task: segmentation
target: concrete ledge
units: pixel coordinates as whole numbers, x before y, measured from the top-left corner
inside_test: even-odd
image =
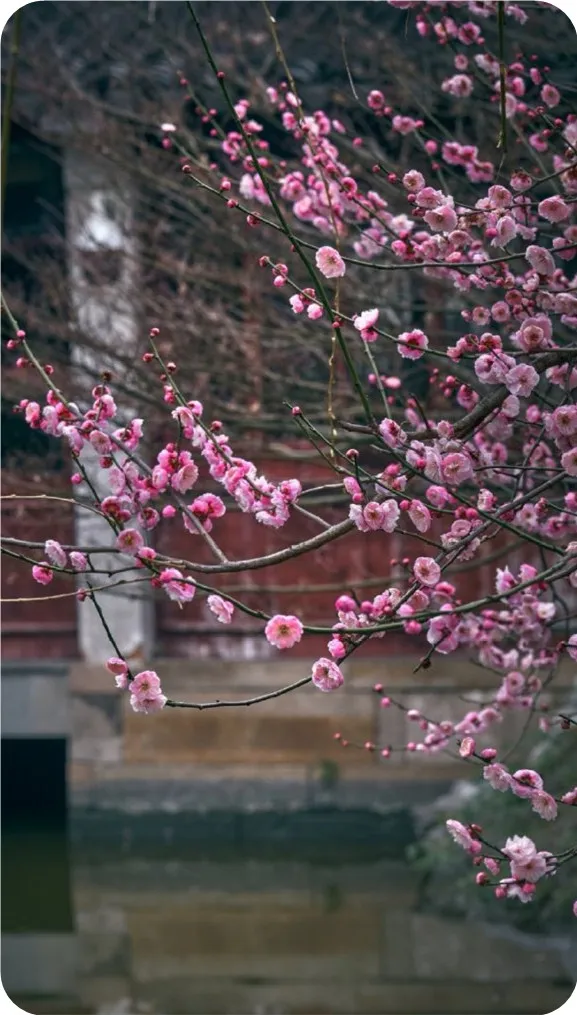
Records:
[[[73,991],[75,984],[77,961],[77,940],[74,934],[23,933],[3,934],[1,939],[2,955],[1,969],[3,986],[8,994],[23,993],[34,995],[69,994]]]

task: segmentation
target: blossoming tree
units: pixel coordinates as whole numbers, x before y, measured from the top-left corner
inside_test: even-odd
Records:
[[[564,821],[577,804],[577,786],[550,787],[532,767],[511,771],[491,740],[495,725],[522,711],[544,737],[575,734],[577,719],[569,710],[547,714],[540,709],[560,667],[577,661],[574,590],[577,586],[577,296],[570,266],[577,252],[577,120],[547,69],[522,51],[509,56],[509,37],[528,17],[520,5],[482,0],[444,4],[390,0],[406,11],[417,44],[442,46],[447,71],[439,86],[453,102],[485,102],[493,119],[484,150],[446,132],[442,124],[391,106],[378,86],[366,96],[367,110],[413,148],[414,167],[400,175],[388,166],[386,155],[325,112],[304,109],[272,17],[264,7],[284,79],[267,89],[268,101],[299,154],[293,166],[276,158],[248,101],[233,95],[192,5],[189,12],[233,129],[224,129],[215,110],[199,109],[228,162],[227,172],[189,152],[176,124],[161,125],[165,148],[172,151],[194,193],[209,194],[262,236],[261,267],[293,313],[326,336],[330,370],[326,428],[320,428],[297,404],[286,407],[297,434],[311,443],[346,501],[338,522],[311,508],[298,475],[271,483],[255,464],[237,454],[220,421],[207,418],[198,399],[178,385],[178,363],[163,361],[155,324],[141,358],[158,376],[173,435],[151,461],[144,451],[146,420],[123,413],[105,376],[85,409],[67,396],[52,366],[41,362],[5,303],[18,368],[37,371],[47,391],[43,403],[23,398],[18,407],[30,426],[64,441],[75,463],[71,483],[110,528],[109,546],[63,546],[49,536],[42,545],[3,536],[2,550],[29,563],[35,580],[46,587],[63,574],[77,574],[81,609],[97,609],[110,641],[108,669],[136,712],[152,715],[162,709],[256,705],[310,683],[316,691],[337,693],[345,678],[340,663],[372,640],[400,630],[413,639],[418,669],[427,669],[434,658],[460,650],[495,676],[491,698],[456,722],[407,708],[376,683],[383,708],[403,708],[418,732],[408,744],[357,744],[386,758],[395,750],[429,754],[454,751],[496,791],[521,797],[545,822]],[[122,656],[99,604],[99,592],[128,583],[157,588],[181,608],[202,595],[218,622],[229,625],[243,612],[262,623],[262,636],[279,651],[288,651],[309,634],[326,635],[327,651],[299,681],[243,702],[170,700],[163,692],[161,672],[134,672]],[[336,600],[333,623],[313,627],[303,615],[269,615],[220,588],[219,577],[303,557],[350,534],[382,533],[383,544],[404,526],[420,540],[419,553],[395,562],[398,578],[367,601],[343,591]],[[478,825],[447,821],[448,832],[470,855],[477,884],[493,886],[496,897],[526,901],[577,853],[577,846],[556,852],[553,824],[546,850],[522,833],[492,842]],[[391,334],[379,302],[379,280],[399,271],[433,281],[459,308],[463,331],[453,343],[434,340],[417,325]],[[249,559],[229,559],[219,543],[219,521],[231,507],[253,517],[255,525],[281,530],[292,515],[304,514],[319,530],[302,542]],[[155,549],[155,535],[171,519],[212,554],[212,563],[171,559]],[[476,562],[499,534],[510,540],[496,553],[493,584],[475,599],[462,595],[461,565]],[[398,377],[400,363],[418,360],[425,363],[440,410],[429,411]],[[375,307],[357,305],[342,279],[373,269]],[[339,418],[333,397],[337,370],[346,375],[358,409],[352,419]],[[88,444],[98,456],[108,495],[99,496],[83,464],[82,451]],[[368,440],[382,457],[383,468],[367,466],[360,448]],[[282,263],[267,254],[268,234],[286,243]],[[504,558],[509,544],[522,547],[522,563],[511,570]],[[194,493],[203,475],[221,487],[221,493]],[[116,551],[118,567],[101,568],[99,557]],[[358,156],[373,176],[354,171]]]

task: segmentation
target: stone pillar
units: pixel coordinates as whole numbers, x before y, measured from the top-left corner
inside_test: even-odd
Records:
[[[68,150],[65,161],[66,227],[71,304],[78,330],[87,337],[86,344],[72,343],[72,362],[79,391],[91,390],[104,368],[130,385],[125,357],[136,359],[138,344],[138,321],[135,303],[138,266],[133,224],[135,195],[128,179],[110,164]],[[152,605],[143,585],[128,586],[98,594],[98,601],[120,650],[127,658],[142,659],[150,655],[152,632]],[[79,604],[78,617],[79,645],[85,662],[98,664],[114,653],[93,603]],[[79,545],[111,545],[114,537],[111,528],[93,512],[79,507],[76,513],[76,538]],[[98,464],[98,455],[88,446],[82,451],[81,461],[94,487],[102,496],[110,493]],[[128,558],[113,554],[98,556],[99,567],[126,565]],[[97,575],[93,584],[100,583]]]

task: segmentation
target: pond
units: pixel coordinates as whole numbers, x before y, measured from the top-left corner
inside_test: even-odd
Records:
[[[128,828],[115,840],[95,837],[70,847],[65,828],[29,823],[5,826],[3,838],[3,902],[2,979],[6,990],[21,1009],[35,1015],[164,1013],[168,1015],[447,1015],[546,1013],[556,1010],[572,994],[571,955],[564,942],[531,938],[507,930],[497,937],[484,926],[440,918],[421,907],[418,878],[402,856],[379,858],[348,846],[343,853],[331,822],[323,855],[299,855],[299,847],[235,851],[218,841],[198,846],[172,836],[165,844],[140,846]]]

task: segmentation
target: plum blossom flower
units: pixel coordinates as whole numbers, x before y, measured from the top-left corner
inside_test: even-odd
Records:
[[[32,567],[32,575],[35,581],[41,584],[46,585],[50,583],[53,579],[54,575],[52,570],[49,566],[47,562],[41,562],[41,563]]]
[[[363,509],[363,516],[368,530],[376,531],[381,529],[384,518],[384,506],[378,502],[370,501],[365,506]]]
[[[499,763],[493,763],[485,766],[483,770],[483,777],[493,789],[503,792],[507,791],[511,786],[511,776],[506,767]]]
[[[534,790],[542,790],[543,786],[543,782],[542,778],[536,771],[528,769],[518,769],[512,776],[511,788],[515,795],[522,798],[531,798]]]
[[[426,212],[424,217],[426,222],[432,230],[439,232],[450,232],[455,229],[457,222],[457,216],[452,206],[448,203],[438,206]]]
[[[319,659],[313,664],[312,671],[312,682],[318,689],[324,692],[328,692],[339,688],[344,682],[344,678],[339,666],[332,660],[324,657]]]
[[[160,680],[156,672],[152,670],[146,670],[138,673],[134,678],[131,684],[131,690],[133,694],[139,695],[149,695],[159,693],[161,689]]]
[[[199,471],[197,465],[192,461],[187,461],[171,478],[171,486],[179,493],[183,494],[192,488],[198,479]]]
[[[466,758],[471,756],[474,753],[476,744],[474,738],[467,736],[463,738],[459,747],[459,753],[462,758]]]
[[[400,510],[397,501],[391,498],[384,501],[381,506],[383,510],[382,521],[381,527],[385,532],[392,533],[395,529],[400,516]]]
[[[327,647],[332,658],[337,660],[343,658],[346,654],[346,648],[342,641],[339,637],[335,637],[328,642]]]
[[[480,852],[482,848],[481,844],[478,840],[474,839],[466,827],[460,822],[454,819],[448,819],[446,822],[446,827],[449,833],[455,842],[469,852],[474,853]]]
[[[125,661],[118,657],[110,657],[105,664],[108,671],[114,675],[125,675],[128,671],[128,667]]]
[[[55,540],[50,539],[45,542],[44,551],[46,556],[51,563],[58,567],[62,568],[66,567],[67,560],[66,553],[60,543]]]
[[[265,636],[270,644],[282,650],[290,648],[301,640],[303,632],[303,626],[301,622],[297,617],[290,615],[275,615],[268,622],[265,628]]]
[[[419,557],[414,561],[413,571],[415,578],[423,584],[430,587],[435,586],[441,578],[441,571],[440,567],[433,558],[427,557]]]
[[[117,548],[124,554],[132,556],[136,556],[143,546],[144,542],[142,535],[136,529],[128,528],[119,533],[116,542]]]
[[[535,852],[527,861],[521,862],[510,859],[511,875],[518,880],[532,883],[536,883],[547,871],[548,865],[546,855],[542,852]]]
[[[192,579],[185,580],[180,570],[173,568],[166,568],[160,574],[158,580],[160,584],[170,599],[179,603],[190,601],[194,598],[196,591],[196,585]]]
[[[412,500],[408,509],[408,513],[411,520],[416,529],[422,533],[426,532],[430,528],[432,520],[430,511],[419,499]]]
[[[423,175],[417,170],[411,170],[404,174],[402,180],[403,186],[410,192],[414,193],[419,191],[424,187],[425,183]]]
[[[70,564],[75,571],[83,571],[87,569],[88,565],[88,561],[86,555],[79,551],[72,551],[69,555]]]
[[[515,835],[507,839],[503,847],[502,852],[507,856],[510,861],[520,865],[528,864],[535,856],[537,852],[535,844],[529,837]]]
[[[566,647],[567,652],[571,659],[577,662],[577,633],[571,635],[568,640]]]
[[[554,820],[557,816],[558,806],[553,796],[543,790],[535,790],[531,797],[532,808],[539,816],[548,821]]]
[[[135,675],[130,685],[131,694],[130,703],[134,711],[139,712],[150,713],[161,710],[165,706],[167,699],[162,692],[160,680],[156,672],[152,670],[145,670]]]
[[[398,343],[397,347],[399,352],[402,357],[410,359],[417,359],[421,357],[429,346],[429,340],[425,333],[418,329],[413,329],[412,331],[401,333],[398,337]]]
[[[511,215],[503,215],[498,220],[494,228],[495,234],[491,241],[492,246],[504,247],[512,241],[517,234],[519,227]]]
[[[130,705],[135,712],[141,712],[147,714],[151,714],[161,710],[166,705],[167,699],[164,694],[160,693],[159,694],[143,695],[130,694]]]
[[[364,311],[355,317],[354,322],[354,326],[360,333],[362,339],[367,342],[373,342],[377,340],[378,336],[375,326],[378,319],[379,313],[378,309],[375,308]]]
[[[406,440],[406,435],[398,423],[391,419],[386,418],[382,420],[379,426],[379,433],[384,442],[390,447],[394,448]]]
[[[552,85],[547,83],[541,88],[541,97],[544,102],[550,109],[559,104],[561,96],[557,88]]]
[[[508,371],[505,377],[505,384],[510,392],[515,396],[528,397],[539,382],[539,374],[531,365],[522,363],[514,367]]]
[[[211,611],[216,617],[218,621],[224,624],[229,624],[233,618],[234,608],[233,604],[217,595],[209,595],[207,599],[207,603]]]
[[[317,251],[315,257],[316,264],[320,272],[327,278],[332,278],[341,277],[345,274],[346,266],[340,254],[336,249],[329,246],[322,246]]]
[[[446,482],[451,485],[458,486],[473,475],[473,470],[470,460],[466,455],[459,452],[454,452],[445,456],[442,461],[442,475]]]
[[[316,303],[310,303],[307,307],[306,311],[307,315],[310,320],[317,320],[322,317],[324,312],[322,306]]]
[[[548,276],[553,274],[555,270],[555,263],[551,254],[546,248],[536,245],[531,245],[527,247],[525,254],[526,259],[536,272],[544,276]]]
[[[366,329],[373,328],[377,321],[379,316],[379,311],[376,307],[369,310],[365,310],[355,317],[354,322],[354,326],[358,331],[362,331]]]
[[[554,195],[541,201],[538,206],[538,214],[552,223],[558,223],[569,217],[570,213],[570,208],[560,195]]]

